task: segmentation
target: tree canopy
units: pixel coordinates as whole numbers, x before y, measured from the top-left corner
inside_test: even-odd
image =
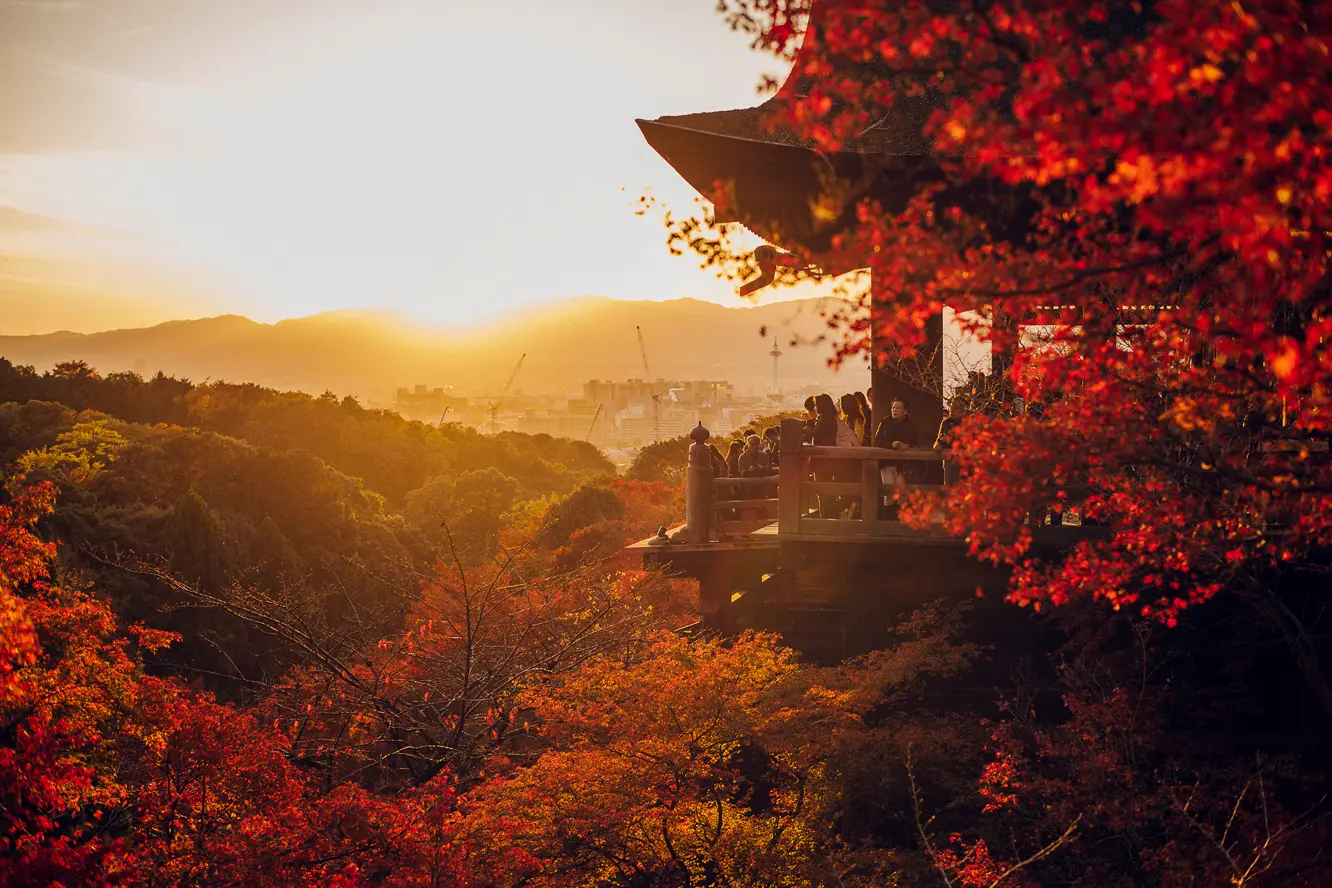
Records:
[[[811,3],[725,0],[722,12],[761,47],[795,61],[792,89],[770,109],[766,124],[821,152],[854,151],[875,127],[920,129],[922,152],[882,158],[914,183],[899,207],[872,201],[851,184],[825,188],[824,220],[854,219],[819,252],[784,243],[815,266],[867,269],[854,283],[855,308],[832,318],[839,358],[873,352],[877,361],[924,344],[926,320],[947,304],[1001,357],[995,368],[1012,382],[1005,407],[968,418],[955,438],[962,479],[941,502],[918,502],[917,517],[943,507],[951,530],[972,540],[974,553],[1014,564],[1012,599],[1038,608],[1090,596],[1168,622],[1222,592],[1252,599],[1265,620],[1289,622],[1262,592],[1283,574],[1322,567],[1332,535],[1332,462],[1327,453],[1332,375],[1332,280],[1330,260],[1332,12],[1324,5],[1289,2],[935,2],[904,4],[832,0],[814,4],[815,25],[807,30]],[[1057,563],[1029,561],[1034,509],[1074,504],[1111,530]],[[730,233],[703,220],[672,222],[672,241],[744,272],[753,261],[732,251]]]

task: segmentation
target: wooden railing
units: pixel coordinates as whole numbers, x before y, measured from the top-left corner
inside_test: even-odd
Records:
[[[885,460],[904,468],[913,465],[939,467],[946,455],[924,448],[901,450],[866,447],[828,447],[803,444],[804,425],[798,420],[787,419],[782,421],[779,472],[776,477],[748,478],[713,478],[708,448],[701,441],[692,447],[687,478],[687,507],[685,539],[699,543],[726,537],[749,534],[776,521],[778,535],[889,535],[902,529],[891,508],[881,510],[881,506],[896,493],[939,486],[935,484],[884,485],[881,480],[880,465]],[[817,479],[823,473],[854,480]],[[736,495],[739,491],[752,492],[756,499]],[[843,511],[856,517],[840,517]]]
[[[939,467],[944,456],[932,449],[916,448],[901,450],[871,447],[829,447],[802,444],[803,424],[795,420],[784,420],[782,424],[781,453],[779,465],[780,499],[777,532],[782,535],[876,535],[901,528],[892,509],[881,509],[897,493],[914,489],[937,488],[939,484],[884,484],[881,480],[881,462],[887,460],[901,469]],[[815,480],[822,474],[833,474],[856,480]],[[858,517],[839,517],[845,511]],[[834,501],[829,508],[828,497]]]
[[[779,505],[779,477],[773,476],[748,478],[713,478],[711,482],[712,496],[709,521],[710,535],[723,537],[748,534],[777,520]]]

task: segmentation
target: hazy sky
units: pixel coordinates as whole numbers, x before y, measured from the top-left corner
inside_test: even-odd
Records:
[[[0,0],[0,300],[31,285],[68,298],[116,297],[118,316],[187,316],[233,310],[265,321],[343,307],[382,307],[435,322],[467,322],[547,300],[589,293],[629,299],[693,296],[738,305],[730,286],[667,252],[659,222],[633,216],[632,203],[645,186],[674,205],[688,204],[694,194],[642,140],[633,119],[752,105],[759,76],[776,65],[727,28],[705,0]],[[22,325],[11,302],[8,328]],[[64,326],[87,328],[83,314]]]

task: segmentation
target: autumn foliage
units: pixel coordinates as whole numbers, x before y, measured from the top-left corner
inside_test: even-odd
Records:
[[[1332,187],[1332,13],[1326,5],[1291,2],[882,2],[835,0],[775,2],[728,1],[720,4],[731,23],[752,33],[755,45],[796,60],[790,78],[803,87],[782,92],[765,124],[821,152],[854,150],[862,134],[922,127],[927,153],[882,158],[918,185],[900,206],[883,206],[845,182],[823,197],[835,203],[826,218],[855,218],[821,254],[782,244],[825,268],[867,267],[872,284],[857,291],[858,310],[834,318],[841,357],[921,344],[926,318],[948,306],[1001,356],[1012,385],[1006,405],[968,420],[956,438],[963,478],[944,503],[949,529],[972,540],[975,553],[1016,564],[1012,600],[1040,607],[1091,596],[1168,622],[1225,590],[1255,600],[1281,574],[1319,563],[1331,539],[1332,460],[1328,456],[1332,279],[1329,275]],[[1050,508],[1094,517],[1109,531],[1057,564],[1027,560],[1032,538]],[[695,227],[687,240],[711,261],[731,260],[725,233],[704,238]],[[871,307],[879,327],[870,339]]]
[[[824,152],[837,152],[908,99],[924,99],[931,154],[915,156],[910,199],[889,208],[848,190],[831,196],[857,219],[814,264],[870,268],[873,284],[841,324],[843,357],[868,350],[871,307],[895,349],[920,342],[924,318],[949,304],[1003,355],[990,402],[957,429],[958,484],[903,509],[907,521],[941,520],[980,556],[1011,567],[1010,601],[1027,606],[1041,644],[992,637],[1002,602],[939,603],[902,615],[877,652],[830,667],[810,666],[772,634],[698,638],[688,584],[639,571],[621,548],[679,515],[681,490],[661,468],[675,444],[640,460],[633,480],[610,479],[606,461],[581,444],[417,427],[346,401],[94,372],[74,363],[48,375],[0,364],[10,403],[0,407],[6,482],[0,495],[0,886],[620,886],[1258,886],[1329,885],[1327,569],[1330,530],[1328,217],[1332,12],[1325,3],[820,2],[812,27],[804,0],[723,0],[722,14],[795,64],[806,85],[769,121]],[[1046,523],[1075,517],[1089,532],[1061,558],[1039,551]],[[693,244],[718,259],[727,245],[691,229]]]

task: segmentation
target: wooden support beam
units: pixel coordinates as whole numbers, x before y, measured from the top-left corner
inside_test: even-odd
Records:
[[[780,533],[795,533],[799,531],[802,509],[804,460],[801,453],[803,441],[804,425],[800,420],[785,417],[780,424],[779,492],[778,527]]]
[[[713,483],[713,488],[718,491],[724,491],[732,489],[748,489],[768,487],[776,487],[779,483],[779,476],[758,477],[714,478]]]
[[[867,522],[877,521],[879,508],[883,498],[880,485],[880,473],[878,461],[868,459],[861,462],[860,500],[861,506],[861,520]]]
[[[766,498],[764,499],[747,499],[714,501],[711,508],[714,514],[719,511],[732,509],[741,510],[753,510],[761,508],[777,508],[781,498]]]
[[[818,446],[808,445],[801,448],[801,455],[807,457],[843,458],[847,459],[868,460],[885,459],[918,462],[939,462],[948,455],[928,448],[915,448],[907,450],[898,450],[887,448]]]
[[[862,485],[861,481],[849,482],[823,481],[806,481],[803,486],[806,491],[814,494],[828,496],[859,497],[862,491]]]
[[[731,593],[730,584],[720,577],[706,576],[699,579],[699,611],[701,627],[706,632],[715,632],[727,635],[735,631],[731,601]]]

